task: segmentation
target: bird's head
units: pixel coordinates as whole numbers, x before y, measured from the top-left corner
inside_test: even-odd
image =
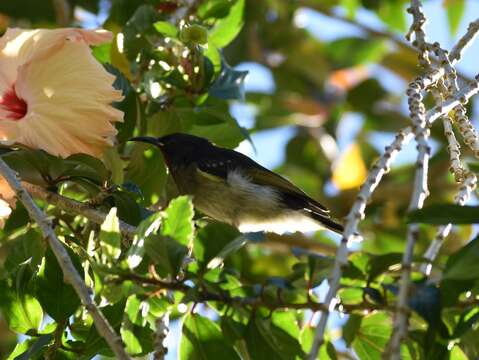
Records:
[[[209,150],[213,146],[207,139],[183,133],[176,133],[160,137],[153,137],[143,136],[130,139],[129,141],[134,141],[148,143],[157,146],[163,154],[168,164],[179,165],[187,165]]]

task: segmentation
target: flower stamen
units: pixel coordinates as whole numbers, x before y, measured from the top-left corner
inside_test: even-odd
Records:
[[[26,102],[22,99],[18,97],[15,91],[13,85],[12,88],[8,89],[4,94],[0,96],[0,109],[6,111],[7,115],[7,119],[12,120],[18,120],[22,118],[26,115],[28,106]]]

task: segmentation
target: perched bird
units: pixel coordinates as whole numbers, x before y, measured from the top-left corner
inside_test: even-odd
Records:
[[[267,231],[278,233],[316,230],[326,228],[341,234],[343,226],[332,220],[328,209],[313,199],[289,181],[277,174],[265,168],[246,156],[233,150],[216,146],[206,139],[188,134],[178,133],[157,138],[153,137],[136,137],[129,140],[153,144],[161,150],[167,166],[181,194],[192,194],[195,207],[209,217],[236,227],[242,232]]]

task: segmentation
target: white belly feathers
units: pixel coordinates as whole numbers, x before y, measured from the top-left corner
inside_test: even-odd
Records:
[[[199,189],[198,196],[194,200],[197,207],[207,215],[235,226],[242,232],[248,232],[265,231],[279,233],[301,231],[314,231],[321,228],[320,224],[307,216],[295,211],[283,209],[280,202],[280,196],[273,188],[252,183],[249,178],[240,171],[235,170],[228,173],[227,181],[212,181],[202,185],[209,189]],[[225,192],[230,194],[230,199],[225,201],[224,196]],[[208,199],[202,198],[201,194],[209,194]]]

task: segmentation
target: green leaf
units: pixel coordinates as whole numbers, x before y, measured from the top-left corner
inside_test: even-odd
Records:
[[[446,6],[448,22],[451,34],[454,35],[456,34],[462,19],[465,11],[465,7],[466,3],[465,0],[445,0],[444,3],[445,8]]]
[[[109,179],[109,173],[102,161],[98,159],[88,155],[84,154],[75,154],[68,157],[65,161],[69,164],[71,164],[71,168],[70,168],[59,176],[81,177],[88,179],[99,185],[103,185],[103,183]]]
[[[247,244],[249,240],[259,241],[263,241],[265,238],[264,234],[262,232],[258,233],[249,233],[243,234],[239,236],[234,240],[225,245],[217,255],[212,259],[208,262],[207,269],[213,269],[223,264],[224,260],[230,255],[234,253],[240,249]]]
[[[234,3],[228,0],[208,0],[202,2],[198,8],[197,14],[201,19],[214,18],[218,19],[228,16],[230,8]]]
[[[85,346],[82,350],[82,355],[88,358],[94,357],[94,355],[100,354],[113,357],[114,355],[103,337],[98,332],[94,324],[91,324],[88,334],[87,334],[84,342]],[[103,314],[115,331],[119,331],[124,317],[125,301],[121,301],[113,305],[107,305],[101,309]]]
[[[381,255],[373,255],[371,256],[367,266],[367,272],[369,280],[371,281],[388,270],[393,265],[401,264],[402,260],[403,254],[399,253],[388,253]]]
[[[28,347],[27,351],[24,352],[14,357],[15,360],[27,360],[32,359],[38,357],[40,352],[46,350],[46,345],[48,345],[53,339],[53,335],[51,334],[44,334],[46,335],[42,335],[36,339],[34,341],[32,345]]]
[[[121,336],[124,343],[125,343],[127,352],[135,356],[140,356],[145,355],[153,350],[153,344],[152,342],[154,334],[152,330],[147,327],[141,327],[134,324],[130,321],[128,317],[124,317],[120,331]]]
[[[474,239],[458,251],[450,256],[446,264],[443,274],[443,280],[462,280],[477,279],[479,276],[479,236]]]
[[[146,317],[145,319],[146,312],[148,308],[147,304],[138,298],[137,295],[132,295],[128,297],[125,307],[125,313],[131,323],[140,326],[144,326],[146,322]]]
[[[146,253],[154,262],[161,275],[165,276],[169,275],[176,276],[183,262],[184,257],[188,254],[188,248],[168,236],[152,235],[145,239],[145,247]]]
[[[103,64],[110,63],[111,61],[111,56],[110,58],[112,44],[110,43],[105,43],[107,44],[98,45],[93,47],[92,49],[92,53],[96,60]]]
[[[164,21],[159,21],[154,23],[154,26],[157,31],[158,32],[163,35],[167,37],[175,38],[177,37],[178,29],[172,24],[168,22]]]
[[[356,336],[361,325],[361,320],[362,322],[363,317],[357,314],[351,314],[348,320],[344,326],[342,330],[342,334],[347,346],[350,347]]]
[[[124,181],[124,169],[125,165],[123,161],[118,152],[118,149],[112,147],[106,149],[103,154],[103,160],[106,167],[111,174],[111,181],[115,184],[121,185]]]
[[[158,21],[158,16],[157,12],[153,6],[144,4],[138,7],[133,15],[128,21],[123,29],[124,39],[124,48],[128,59],[134,61],[140,52],[151,47],[150,43],[147,39],[145,35],[155,32],[154,25]]]
[[[179,357],[182,360],[204,360],[217,359],[228,360],[230,359],[237,360],[241,359],[235,350],[225,339],[218,325],[209,319],[200,315],[194,314],[187,314],[184,320],[182,328],[182,334],[180,342]]]
[[[37,297],[43,308],[51,317],[57,321],[64,320],[74,313],[80,304],[80,300],[72,286],[65,283],[62,269],[61,269],[55,256],[49,248],[45,253],[45,257],[36,280],[36,291]],[[83,271],[77,255],[67,248],[68,253],[75,266],[80,272],[80,276],[83,276]]]
[[[277,326],[270,320],[264,320],[258,317],[251,319],[246,330],[245,340],[246,340],[248,351],[252,359],[266,359],[270,358],[287,360],[296,359],[303,359],[305,355],[299,342],[298,343],[299,332],[293,336],[282,328]]]
[[[361,325],[352,343],[352,347],[359,358],[360,359],[376,359],[380,360],[389,339],[392,329],[391,319],[386,313],[378,312],[364,317],[361,322]]]
[[[243,246],[247,244],[248,240],[249,240],[247,234],[243,234],[231,242],[226,245],[215,257],[208,262],[207,267],[209,269],[213,269],[218,267],[222,265],[226,257],[242,248]]]
[[[19,266],[20,266],[28,260],[30,260],[28,263],[32,272],[36,271],[38,265],[40,264],[45,248],[42,242],[42,237],[35,229],[29,229],[26,233],[20,236],[11,242],[11,246],[4,264],[4,267],[7,272],[13,273],[17,271]]]
[[[131,191],[125,190],[124,186],[123,188],[115,190],[112,194],[114,205],[118,210],[118,218],[127,223],[133,225],[137,225],[142,219],[142,211],[140,207],[137,202],[137,199],[141,196]]]
[[[135,143],[131,155],[130,160],[125,177],[125,179],[134,183],[140,187],[145,197],[145,205],[148,205],[156,201],[163,193],[167,177],[165,165],[159,150],[154,149],[146,144],[139,143]],[[155,118],[150,120],[152,120],[162,124],[165,123],[169,123],[163,118]],[[177,118],[172,122],[176,123]]]
[[[341,7],[343,7],[346,11],[348,19],[349,18],[354,19],[354,18],[356,15],[356,13],[360,5],[360,0],[340,0]]]
[[[33,339],[28,339],[22,342],[18,342],[15,347],[6,360],[14,360],[19,356],[27,352],[30,346],[33,341]]]
[[[42,308],[39,302],[32,294],[30,288],[30,281],[32,274],[29,266],[28,261],[19,266],[16,276],[15,288],[10,287],[4,282],[0,282],[0,306],[2,313],[6,320],[11,330],[25,334],[32,330],[38,331],[43,318],[43,313]]]
[[[156,234],[161,224],[162,218],[162,213],[158,212],[153,214],[139,224],[137,228],[137,232],[134,237],[133,242],[127,252],[126,257],[126,261],[130,269],[136,268],[141,262],[145,253],[145,238],[152,234]]]
[[[357,65],[371,63],[379,61],[387,52],[389,48],[383,40],[377,40],[365,39],[354,37],[349,38],[342,38],[329,43],[325,50],[331,61],[337,68],[349,67]]]
[[[237,0],[235,4],[231,7],[227,16],[217,21],[214,27],[210,31],[208,37],[208,43],[212,45],[217,48],[222,48],[229,44],[233,40],[234,40],[241,30],[243,25],[243,15],[245,4],[245,0]]]
[[[194,213],[191,198],[187,196],[181,196],[172,200],[165,211],[163,213],[163,222],[160,231],[163,236],[168,236],[174,239],[182,245],[189,246],[193,240],[194,230],[193,217]]]
[[[239,232],[234,227],[218,222],[211,222],[204,227],[198,230],[194,243],[193,250],[195,259],[206,264],[212,259],[228,244],[235,240],[239,236]]]
[[[439,204],[427,206],[422,209],[411,212],[408,215],[407,221],[410,223],[445,224],[451,223],[456,224],[474,224],[479,223],[479,206],[462,206],[450,204]]]
[[[101,227],[99,236],[102,259],[103,263],[114,263],[119,257],[121,253],[121,236],[119,228],[119,221],[117,215],[116,216],[117,210],[114,206],[110,210]]]
[[[406,5],[404,1],[400,0],[390,0],[388,1],[382,1],[380,6],[377,12],[379,16],[391,29],[396,30],[403,33],[406,29],[406,10],[405,12]]]

